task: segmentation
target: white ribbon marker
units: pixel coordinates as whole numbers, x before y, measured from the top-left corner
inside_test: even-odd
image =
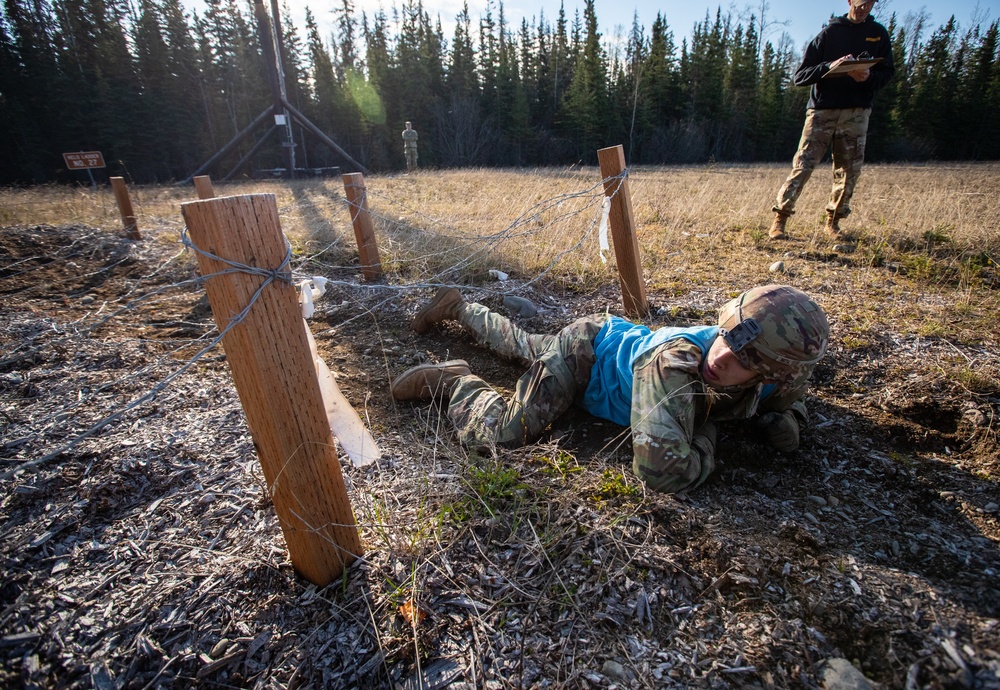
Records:
[[[305,320],[314,315],[314,300],[325,294],[327,279],[320,276],[315,276],[310,279],[304,280],[299,284],[303,319],[309,345],[321,392],[323,403],[331,431],[356,467],[362,467],[370,464],[381,457],[380,449],[354,409],[341,392],[329,367],[319,355],[315,340]]]
[[[323,359],[319,356],[315,341],[306,323],[304,323],[321,391],[324,406],[332,432],[356,467],[362,467],[370,464],[381,457],[380,449],[354,409],[341,392],[332,373]]]
[[[601,210],[602,212],[599,230],[599,253],[602,263],[608,263],[604,253],[609,250],[608,233],[608,226],[611,203],[611,197],[604,197]]]

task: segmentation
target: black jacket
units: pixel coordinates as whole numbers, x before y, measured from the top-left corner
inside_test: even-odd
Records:
[[[845,16],[833,19],[813,40],[807,48],[800,66],[793,76],[793,83],[798,86],[812,85],[807,108],[819,109],[852,108],[871,108],[875,92],[887,84],[894,74],[893,56],[888,31],[871,16],[856,25]],[[826,78],[822,78],[830,69],[830,63],[848,54],[857,57],[864,53],[884,60],[871,68],[869,79],[861,84],[845,74]]]

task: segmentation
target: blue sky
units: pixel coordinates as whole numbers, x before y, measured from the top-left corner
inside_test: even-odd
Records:
[[[596,0],[596,13],[604,39],[610,41],[618,34],[626,34],[636,13],[647,34],[658,11],[665,16],[679,46],[682,37],[690,37],[694,24],[702,20],[708,11],[713,18],[718,7],[736,17],[759,14],[762,4],[768,7],[765,18],[772,23],[765,37],[776,45],[785,33],[797,52],[824,26],[831,14],[845,14],[849,0],[742,0],[710,3],[687,0]],[[963,28],[996,20],[1000,14],[1000,0],[953,0],[928,4],[921,0],[877,0],[874,15],[885,23],[893,12],[900,22],[923,13],[930,17],[924,39],[953,14]],[[508,22],[517,27],[525,16],[530,21],[542,11],[551,23],[558,15],[560,0],[505,0],[504,7]],[[332,8],[341,5],[340,0],[280,0],[288,4],[300,33],[304,28],[305,6],[310,7],[327,37],[332,30]],[[448,39],[452,38],[454,17],[461,9],[463,0],[422,0],[433,21],[439,14]],[[371,17],[381,6],[390,17],[393,0],[353,0],[357,11],[365,10]],[[485,10],[487,0],[467,0],[474,27]],[[584,0],[564,0],[567,17],[571,21],[576,11],[583,12]],[[184,0],[188,7],[201,10],[201,0]]]

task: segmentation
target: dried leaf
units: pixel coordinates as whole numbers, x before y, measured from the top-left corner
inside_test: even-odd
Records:
[[[399,612],[403,618],[411,627],[416,628],[429,616],[428,612],[416,605],[412,601],[408,601],[399,606]]]

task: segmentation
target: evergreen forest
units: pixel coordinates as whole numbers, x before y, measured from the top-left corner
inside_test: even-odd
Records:
[[[794,47],[761,1],[759,14],[743,17],[717,8],[685,33],[660,14],[649,28],[637,22],[622,36],[602,36],[593,0],[577,11],[510,24],[500,0],[474,18],[466,6],[447,26],[415,0],[370,15],[356,11],[352,0],[334,0],[332,32],[325,36],[314,13],[307,13],[304,26],[295,26],[285,5],[278,19],[283,80],[288,102],[357,161],[375,173],[404,168],[400,131],[409,119],[418,131],[421,168],[594,165],[598,148],[623,143],[629,164],[790,161],[800,133],[808,90],[790,84],[803,46]],[[0,185],[82,180],[79,171],[66,171],[62,152],[100,150],[109,166],[102,174],[121,175],[134,182],[182,181],[256,119],[273,102],[268,63],[252,0],[205,0],[202,12],[189,12],[180,0],[1,0],[0,27]],[[881,18],[892,36],[897,77],[877,95],[870,128],[868,159],[879,161],[1000,159],[1000,67],[997,20],[964,27],[953,18],[935,29],[925,15]],[[266,128],[243,142],[210,173],[222,177],[244,159],[243,176],[284,165],[281,138],[271,136],[257,148]],[[354,169],[351,163],[297,124],[291,126],[297,166]]]

